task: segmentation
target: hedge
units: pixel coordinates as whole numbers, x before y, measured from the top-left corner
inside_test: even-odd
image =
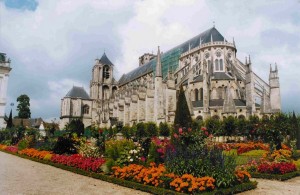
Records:
[[[1,150],[0,151],[20,157],[26,159],[45,164],[58,168],[72,172],[78,174],[90,177],[122,186],[151,193],[153,194],[162,195],[176,195],[183,194],[185,193],[180,193],[170,190],[162,188],[146,185],[138,183],[131,181],[124,180],[108,175],[91,172],[78,169],[68,166],[60,164],[54,163],[53,162],[29,157],[25,155],[21,155],[17,153],[11,153],[7,151]],[[254,189],[258,186],[256,181],[250,181],[250,182],[239,184],[234,186],[230,188],[222,189],[217,189],[213,191],[209,192],[198,193],[198,194],[205,195],[222,194],[226,195],[238,193]]]
[[[258,178],[274,180],[284,181],[290,179],[294,178],[295,177],[300,176],[300,171],[295,171],[293,172],[292,172],[284,174],[270,174],[262,173],[252,172],[250,173],[253,179],[254,178]]]

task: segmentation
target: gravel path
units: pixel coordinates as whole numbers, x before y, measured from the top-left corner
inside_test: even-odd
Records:
[[[239,194],[242,195],[300,195],[300,177],[298,177],[285,181],[280,181],[261,179],[252,179],[255,180],[258,182],[258,187],[257,189],[241,193]]]
[[[66,195],[81,194],[93,194],[120,195],[146,195],[146,193],[123,187],[99,180],[80,175],[50,166],[25,159],[1,152],[0,153],[0,194],[6,194],[4,195],[15,194],[53,194],[57,195],[62,194]],[[300,195],[300,177],[297,177],[284,182],[275,181],[260,179],[253,179],[258,181],[258,188],[254,190],[249,191],[239,194],[244,195]]]
[[[138,194],[143,195],[148,193],[146,193],[123,187],[113,184],[84,176],[73,173],[47,165],[39,163],[1,152],[0,153],[0,194],[8,195],[11,194],[56,194],[54,195],[62,194],[66,195],[81,194],[87,195],[87,194],[126,195],[134,195]]]

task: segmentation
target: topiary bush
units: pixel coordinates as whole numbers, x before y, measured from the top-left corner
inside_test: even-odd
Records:
[[[170,128],[168,124],[169,123],[163,122],[165,123],[160,122],[159,127],[159,135],[162,136],[166,137],[170,136]]]
[[[144,137],[147,137],[146,128],[145,124],[142,122],[141,122],[137,124],[136,127],[136,136],[139,140],[140,139]]]
[[[156,136],[158,135],[158,131],[157,128],[156,123],[152,122],[148,122],[146,125],[146,132],[147,136],[151,137]]]

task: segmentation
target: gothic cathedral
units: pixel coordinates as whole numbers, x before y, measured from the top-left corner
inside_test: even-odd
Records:
[[[180,86],[183,86],[191,115],[196,120],[203,120],[209,117],[221,119],[231,116],[242,118],[247,118],[251,115],[256,115],[260,118],[264,116],[268,117],[274,113],[281,111],[280,89],[277,64],[274,69],[270,66],[269,83],[266,82],[253,72],[250,56],[242,63],[236,56],[237,51],[235,41],[230,42],[223,37],[215,27],[214,27],[165,52],[161,52],[158,46],[157,55],[146,53],[139,58],[139,67],[124,75],[118,81],[113,78],[114,65],[104,53],[101,59],[96,59],[92,72],[92,79],[90,83],[90,95],[81,87],[73,87],[61,101],[61,128],[75,118],[82,119],[86,127],[92,125],[103,127],[108,127],[118,122],[124,125],[132,125],[139,122],[147,122],[152,121],[157,123],[164,122],[173,123],[175,115],[177,95]]]

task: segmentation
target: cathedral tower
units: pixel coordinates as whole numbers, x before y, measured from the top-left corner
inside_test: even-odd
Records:
[[[113,70],[114,66],[113,64],[108,58],[105,53],[104,53],[100,59],[96,59],[96,61],[92,71],[92,79],[90,83],[90,96],[93,101],[93,106],[92,113],[93,121],[96,121],[96,124],[100,125],[102,123],[108,123],[109,121],[110,114],[109,109],[109,101],[113,94],[116,90],[116,85],[115,81],[113,77]]]
[[[280,112],[281,110],[281,104],[280,87],[278,73],[277,64],[275,64],[275,70],[272,70],[272,66],[270,65],[269,83],[270,87],[270,101],[272,112]]]

